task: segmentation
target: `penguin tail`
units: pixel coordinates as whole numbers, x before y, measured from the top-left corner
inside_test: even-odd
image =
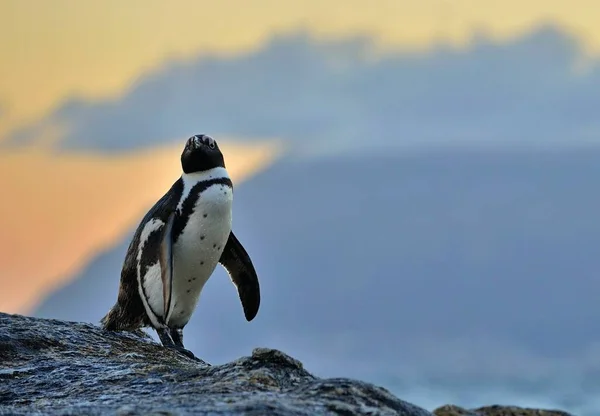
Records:
[[[120,308],[118,304],[114,305],[109,311],[100,321],[102,327],[106,330],[113,331],[117,331],[121,329],[121,325],[119,324],[121,321],[119,317],[123,314],[120,313]]]
[[[110,331],[134,331],[146,325],[144,318],[145,315],[139,314],[132,314],[129,310],[127,305],[124,306],[118,302],[117,302],[100,321],[103,328]]]

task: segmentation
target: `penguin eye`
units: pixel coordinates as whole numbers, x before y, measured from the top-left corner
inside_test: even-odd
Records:
[[[209,147],[212,149],[216,148],[215,147],[215,143],[211,141],[210,143],[209,141]]]

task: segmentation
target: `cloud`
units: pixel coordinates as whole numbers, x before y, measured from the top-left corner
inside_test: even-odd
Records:
[[[245,322],[236,292],[224,270],[219,266],[205,287],[195,315],[186,327],[187,346],[211,362],[224,362],[261,345],[284,349],[321,373],[357,376],[398,375],[412,379],[418,376],[443,376],[448,378],[554,380],[557,373],[573,378],[599,370],[600,362],[595,354],[600,340],[595,325],[600,319],[596,296],[599,291],[597,248],[600,244],[600,223],[595,220],[600,206],[600,196],[594,191],[600,171],[600,151],[574,150],[539,154],[531,152],[442,151],[432,154],[348,155],[296,161],[280,160],[238,187],[234,211],[234,231],[251,256],[261,279],[261,311],[254,322]],[[116,300],[120,270],[130,236],[96,258],[73,282],[48,296],[36,309],[37,316],[92,322],[96,323]]]
[[[303,31],[274,37],[259,50],[231,57],[202,56],[190,61],[168,63],[158,70],[142,77],[118,98],[96,102],[73,98],[45,118],[12,134],[11,144],[33,143],[47,125],[67,125],[67,130],[58,146],[63,149],[91,149],[111,151],[154,145],[169,137],[182,137],[198,131],[247,137],[283,137],[293,142],[325,145],[454,143],[462,141],[481,143],[576,143],[594,138],[600,130],[596,109],[600,107],[600,61],[588,59],[585,73],[577,70],[586,58],[581,41],[553,25],[545,25],[509,41],[497,42],[478,34],[466,49],[437,46],[425,52],[396,51],[374,58],[372,54],[374,42],[367,37],[318,42]]]

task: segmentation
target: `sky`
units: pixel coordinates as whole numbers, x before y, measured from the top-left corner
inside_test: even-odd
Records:
[[[421,49],[437,42],[446,42],[457,45],[468,43],[474,31],[483,31],[498,39],[507,39],[518,35],[541,23],[551,21],[582,37],[591,52],[600,51],[600,30],[597,25],[600,13],[593,0],[532,0],[525,2],[514,0],[424,0],[417,2],[406,0],[315,0],[289,1],[256,0],[250,9],[245,2],[230,0],[220,2],[184,0],[168,3],[155,0],[108,1],[99,2],[70,0],[1,0],[0,5],[0,109],[0,137],[11,128],[40,116],[72,94],[93,98],[117,96],[142,73],[158,66],[166,59],[184,59],[203,53],[232,54],[259,48],[271,35],[305,27],[317,37],[326,38],[366,34],[376,37],[379,49],[398,48]]]
[[[137,82],[142,89],[153,81],[151,74],[167,62],[178,60],[185,63],[207,54],[225,59],[245,53],[261,53],[269,59],[271,37],[300,29],[308,31],[315,42],[369,35],[368,51],[375,54],[409,50],[418,51],[442,43],[467,48],[478,32],[500,42],[508,42],[550,21],[568,33],[574,33],[587,54],[596,55],[600,50],[599,8],[590,0],[562,1],[497,2],[490,0],[424,0],[419,2],[392,0],[371,1],[284,1],[256,0],[250,9],[243,2],[181,1],[169,3],[153,0],[120,2],[109,0],[102,2],[66,0],[1,0],[0,10],[0,141],[17,128],[33,125],[63,108],[66,101],[75,97],[109,108],[114,105],[114,112],[128,112],[117,105],[120,99],[126,99]],[[115,242],[134,221],[134,217],[176,172],[171,160],[170,176],[155,170],[156,187],[139,197],[131,194],[134,184],[147,182],[152,160],[177,153],[174,145],[167,153],[159,147],[155,153],[134,152],[109,156],[94,155],[92,150],[74,156],[64,150],[59,154],[51,150],[66,128],[54,119],[37,134],[33,149],[0,151],[2,186],[9,198],[20,203],[3,206],[4,229],[10,231],[2,242],[4,277],[22,274],[52,281],[69,274],[93,251]],[[115,205],[129,194],[131,210],[114,219],[112,231],[102,226],[85,236],[85,243],[75,231],[81,228],[80,219],[59,214],[73,202],[60,196],[74,187],[83,191],[80,209],[84,212],[95,207],[108,216],[91,196],[99,189],[114,193]],[[33,245],[38,250],[58,233],[65,245],[57,244],[68,256],[63,258],[50,250],[46,254],[48,260],[35,264],[22,262]],[[274,136],[264,137],[266,145],[257,144],[248,174],[266,167],[275,157]],[[19,300],[11,295],[2,305],[5,310],[22,310],[33,298]],[[100,135],[98,125],[90,122],[75,132],[84,143],[85,128],[95,128],[92,134]],[[20,211],[39,221],[33,225],[12,220]],[[109,184],[126,177],[131,186],[120,193]],[[37,182],[40,167],[48,172],[44,188]],[[51,202],[49,208],[35,203],[41,196]],[[97,112],[94,106],[85,120],[97,120]],[[241,144],[231,150],[246,154]],[[430,102],[443,101],[444,97],[432,96]],[[433,72],[431,76],[443,80],[442,74]],[[555,99],[562,102],[569,97],[559,96]],[[33,235],[37,235],[37,246],[32,243]],[[243,78],[243,73],[234,73],[235,78]],[[73,240],[81,251],[72,249]],[[234,79],[223,78],[230,85]],[[335,71],[327,75],[335,78]]]

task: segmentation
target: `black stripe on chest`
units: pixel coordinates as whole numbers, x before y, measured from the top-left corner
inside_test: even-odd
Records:
[[[233,185],[230,178],[217,178],[209,180],[202,181],[193,186],[187,196],[182,205],[181,210],[178,214],[173,226],[173,231],[172,242],[175,244],[185,228],[188,222],[190,217],[193,213],[195,205],[201,196],[202,192],[214,185],[224,185],[233,189]]]

